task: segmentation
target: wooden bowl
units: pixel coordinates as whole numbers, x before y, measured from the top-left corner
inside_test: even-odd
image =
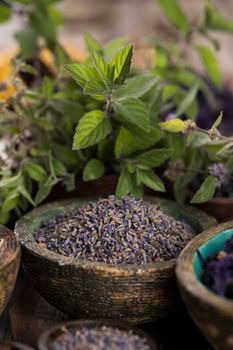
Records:
[[[20,343],[14,342],[0,342],[0,349],[3,350],[35,350],[35,349],[26,345]]]
[[[80,261],[54,253],[47,249],[41,248],[34,238],[33,233],[40,225],[59,213],[88,203],[90,199],[81,200],[77,200],[54,203],[37,208],[20,219],[16,225],[15,231],[19,236],[22,247],[22,263],[39,293],[50,303],[65,313],[77,318],[102,319],[118,319],[134,324],[147,322],[158,319],[174,310],[177,306],[177,293],[174,270],[175,266],[175,259],[160,263],[152,263],[138,266],[134,265],[117,265],[91,262],[87,261]],[[160,203],[164,212],[172,215],[177,219],[182,219],[188,222],[198,233],[216,224],[215,220],[199,210],[186,206],[181,206],[169,201],[149,197],[150,202]]]
[[[150,336],[145,332],[135,327],[131,327],[127,324],[123,322],[108,320],[110,321],[100,320],[80,320],[78,321],[71,321],[62,323],[51,328],[43,333],[40,337],[38,342],[38,346],[39,350],[48,350],[50,349],[49,345],[49,341],[56,338],[61,332],[61,327],[66,327],[68,330],[73,328],[78,329],[85,327],[86,328],[92,328],[104,326],[108,326],[128,331],[133,331],[133,333],[138,335],[141,337],[146,338],[150,350],[158,350],[157,346]]]
[[[10,230],[0,225],[0,314],[4,309],[7,304],[10,297],[13,291],[18,271],[20,262],[20,246],[17,238],[15,234]]]
[[[211,254],[223,250],[225,241],[233,234],[233,220],[224,224],[219,225],[202,233],[194,238],[184,249],[178,259],[176,270],[176,274],[181,294],[189,312],[194,321],[207,339],[211,343],[215,349],[224,350],[228,350],[233,349],[233,301],[219,296],[208,289],[201,283],[200,278],[202,271],[202,267],[197,254],[197,248],[205,260]]]

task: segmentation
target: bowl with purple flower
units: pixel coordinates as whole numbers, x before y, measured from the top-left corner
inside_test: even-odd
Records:
[[[19,236],[22,247],[22,259],[23,265],[39,293],[50,303],[65,313],[77,318],[94,319],[109,319],[122,320],[134,324],[143,323],[158,319],[171,312],[178,306],[178,296],[175,280],[174,270],[176,259],[185,245],[198,233],[214,225],[216,221],[198,209],[187,206],[181,206],[173,202],[152,197],[144,200],[129,196],[120,199],[114,196],[110,196],[106,198],[65,201],[42,206],[25,215],[16,225],[15,231]]]
[[[229,221],[206,231],[194,238],[183,250],[178,259],[176,269],[176,274],[181,294],[189,312],[194,321],[205,336],[215,349],[226,350],[233,349],[233,251],[233,221]]]
[[[39,350],[82,350],[93,349],[104,350],[108,349],[121,350],[158,350],[154,339],[147,335],[147,333],[136,327],[131,327],[128,325],[118,321],[90,320],[79,320],[77,321],[70,321],[59,324],[45,331],[39,338],[38,345]]]

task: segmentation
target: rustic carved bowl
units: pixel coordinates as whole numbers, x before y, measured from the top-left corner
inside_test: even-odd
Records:
[[[201,283],[200,279],[202,271],[202,266],[199,258],[197,254],[197,248],[205,260],[210,255],[224,249],[224,243],[233,233],[233,221],[217,226],[204,232],[193,239],[184,249],[178,259],[176,270],[176,274],[180,290],[185,303],[192,318],[202,332],[215,349],[222,350],[228,350],[233,349],[233,301],[219,296],[208,289]]]
[[[3,350],[35,350],[35,349],[26,345],[20,343],[12,342],[0,342],[0,349]]]
[[[13,291],[17,275],[20,262],[20,245],[15,234],[10,230],[0,225],[0,314],[4,309],[7,304],[10,297]]]
[[[62,323],[51,328],[43,333],[40,337],[38,342],[38,346],[39,350],[50,350],[49,344],[52,340],[57,338],[62,332],[62,327],[66,327],[68,330],[73,329],[77,330],[84,327],[87,328],[91,328],[100,327],[104,325],[123,330],[129,331],[133,331],[133,333],[138,335],[143,338],[146,338],[149,346],[151,350],[158,350],[154,340],[143,331],[135,327],[131,327],[125,323],[120,321],[116,321],[108,320],[110,321],[100,320],[81,320],[77,321],[71,321]]]
[[[140,266],[132,265],[117,265],[79,261],[52,252],[39,246],[34,238],[33,233],[40,225],[62,211],[66,211],[73,207],[82,206],[91,200],[90,199],[59,202],[46,205],[32,211],[19,220],[15,230],[18,235],[22,245],[22,259],[25,269],[30,276],[36,288],[43,297],[54,306],[75,318],[104,319],[123,320],[133,324],[143,323],[158,319],[174,310],[177,306],[177,294],[174,271],[176,259],[160,263],[152,263]],[[197,233],[216,224],[215,220],[199,210],[186,206],[180,206],[172,202],[150,198],[151,202],[161,202],[162,209],[176,218],[184,220],[194,227]]]

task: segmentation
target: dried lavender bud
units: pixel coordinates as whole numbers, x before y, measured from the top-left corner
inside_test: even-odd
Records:
[[[225,243],[226,252],[222,251],[217,254],[213,254],[206,259],[205,266],[202,277],[202,282],[211,290],[221,296],[225,296],[225,297],[233,299],[233,236]]]
[[[68,329],[64,327],[62,328],[56,338],[50,339],[48,344],[50,350],[105,350],[109,349],[114,350],[151,350],[147,342],[147,339],[139,336],[131,331],[127,331],[107,326],[100,326],[102,327],[86,328],[84,327],[80,329],[72,328],[71,327]]]
[[[211,165],[208,168],[210,175],[214,176],[216,180],[217,186],[219,188],[227,182],[228,178],[228,171],[225,165],[221,163],[215,163]]]
[[[35,233],[35,237],[38,243],[52,251],[69,257],[96,262],[101,262],[115,264],[142,264],[173,259],[177,257],[184,246],[193,237],[194,233],[190,226],[183,222],[180,222],[162,212],[157,205],[128,196],[118,200],[114,195],[109,197],[87,205],[81,208],[77,208],[54,217],[49,222],[45,224]]]

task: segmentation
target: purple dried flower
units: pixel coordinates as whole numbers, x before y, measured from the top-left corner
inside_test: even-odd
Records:
[[[213,163],[215,164],[211,164],[208,168],[210,175],[214,176],[216,180],[217,186],[218,188],[222,188],[220,187],[227,182],[228,175],[228,171],[226,167],[223,163]]]
[[[165,121],[169,121],[175,119],[176,117],[175,113],[170,113],[165,117]]]

